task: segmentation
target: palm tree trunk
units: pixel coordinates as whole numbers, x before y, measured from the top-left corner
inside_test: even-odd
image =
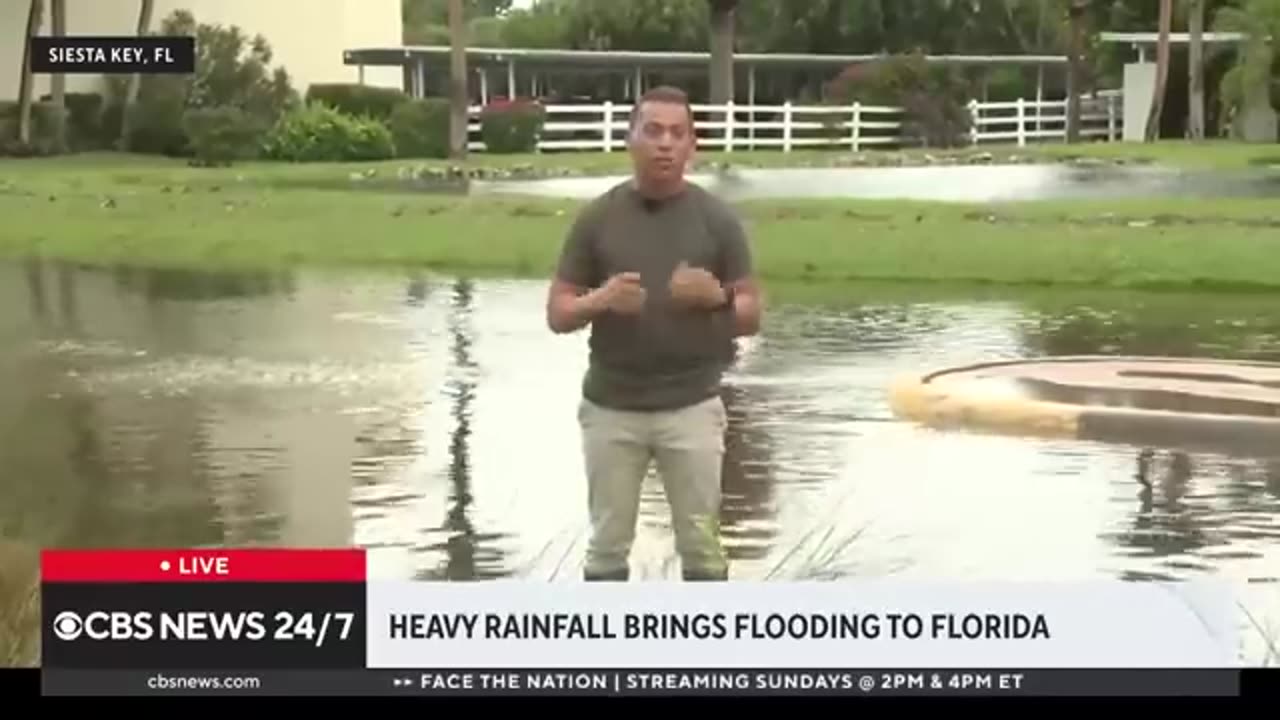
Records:
[[[1204,60],[1203,51],[1203,38],[1205,7],[1205,0],[1190,0],[1188,24],[1189,28],[1189,93],[1188,136],[1193,140],[1203,140],[1205,136]]]
[[[711,57],[709,77],[710,102],[717,105],[726,104],[734,98],[733,50],[734,42],[735,8],[736,2],[726,2],[718,0],[712,2],[710,9],[710,51]]]
[[[123,109],[121,126],[120,147],[123,151],[128,151],[130,147],[131,119],[140,89],[141,75],[137,73],[130,75]],[[140,37],[148,34],[154,9],[154,0],[141,0],[136,34]]]
[[[1084,23],[1084,14],[1089,0],[1071,0],[1068,8],[1069,18],[1069,54],[1067,66],[1067,78],[1066,139],[1068,143],[1078,143],[1081,136],[1081,98],[1083,83]]]
[[[469,97],[467,85],[466,42],[462,0],[449,0],[448,9],[448,17],[451,46],[450,61],[450,157],[459,160],[466,158],[469,120],[468,113]]]
[[[62,115],[63,119],[58,125],[59,135],[56,139],[59,152],[65,152],[68,147],[68,117],[66,113],[65,91],[66,83],[65,73],[55,73],[50,77],[52,101]],[[66,0],[51,0],[52,25],[51,34],[55,37],[64,37],[66,33]]]
[[[1173,0],[1161,0],[1159,20],[1159,32],[1157,45],[1156,80],[1153,100],[1146,127],[1145,137],[1148,142],[1158,139],[1160,132],[1160,124],[1163,111],[1168,79],[1170,47],[1169,36],[1171,31],[1173,11]]]
[[[30,146],[32,133],[32,109],[34,90],[34,78],[31,67],[30,41],[24,43],[19,94],[18,142],[25,146]],[[25,37],[29,39],[37,35],[43,23],[43,0],[31,0]]]

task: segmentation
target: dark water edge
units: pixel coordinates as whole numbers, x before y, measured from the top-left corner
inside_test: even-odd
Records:
[[[575,420],[578,383],[586,360],[584,336],[553,337],[542,324],[542,280],[470,279],[405,272],[216,272],[0,263],[0,539],[14,547],[81,546],[363,545],[376,575],[431,580],[576,578],[586,526]],[[884,391],[896,375],[996,359],[1101,353],[1280,359],[1280,322],[1271,297],[1107,292],[1018,291],[849,284],[775,303],[762,336],[746,345],[725,389],[731,420],[725,471],[724,530],[736,578],[942,577],[1008,579],[1225,577],[1237,582],[1254,621],[1254,657],[1266,657],[1280,633],[1280,442],[1276,458],[1178,454],[1156,447],[1150,491],[1133,479],[1143,448],[926,431],[893,418]],[[656,483],[647,488],[633,564],[640,579],[677,576],[663,498]]]

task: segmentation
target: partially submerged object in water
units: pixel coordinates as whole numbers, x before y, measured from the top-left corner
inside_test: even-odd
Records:
[[[1068,438],[1149,446],[1270,455],[1280,453],[1280,364],[1191,358],[1081,356],[1005,361],[943,370],[894,382],[890,402],[897,415],[932,427],[979,430],[1030,436]]]

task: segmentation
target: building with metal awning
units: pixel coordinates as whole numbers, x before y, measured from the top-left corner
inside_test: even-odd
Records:
[[[576,95],[599,100],[633,100],[647,88],[659,84],[676,84],[689,89],[695,102],[706,102],[706,78],[711,55],[707,52],[619,51],[473,47],[466,49],[472,102],[486,103],[494,97],[529,97],[569,99]],[[800,98],[804,91],[819,88],[848,66],[886,57],[878,54],[823,54],[735,53],[735,102],[778,102]],[[448,46],[355,47],[344,51],[344,63],[358,68],[361,77],[365,68],[402,67],[405,90],[415,97],[447,95],[450,50]],[[1059,87],[1068,61],[1063,55],[926,55],[928,62],[977,69],[1018,67],[1035,72],[1038,99],[1043,97],[1049,83]]]
[[[1123,118],[1123,140],[1140,143],[1145,137],[1147,117],[1150,112],[1157,83],[1157,65],[1154,59],[1160,36],[1158,32],[1101,32],[1099,42],[1129,46],[1138,57],[1125,63],[1124,69],[1123,92],[1124,101]],[[1276,142],[1278,138],[1277,112],[1270,105],[1268,87],[1264,84],[1248,90],[1245,105],[1239,117],[1234,120],[1233,133],[1240,139],[1255,142]],[[1203,32],[1200,40],[1207,49],[1216,46],[1234,46],[1247,42],[1246,34],[1229,32]],[[1168,39],[1171,49],[1185,49],[1190,45],[1191,35],[1186,32],[1170,32]]]

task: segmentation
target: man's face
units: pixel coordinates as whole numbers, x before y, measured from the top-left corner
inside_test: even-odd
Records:
[[[695,144],[694,133],[687,108],[682,104],[649,101],[636,110],[639,114],[631,134],[630,150],[636,171],[648,180],[663,182],[677,179],[682,176],[687,162],[692,155]]]

